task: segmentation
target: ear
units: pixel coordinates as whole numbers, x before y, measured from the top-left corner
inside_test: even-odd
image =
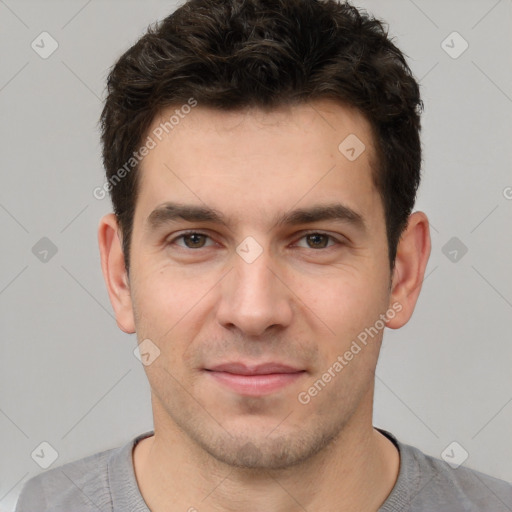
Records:
[[[424,213],[419,211],[410,215],[407,226],[402,235],[398,244],[391,288],[389,307],[395,304],[393,309],[398,313],[386,322],[386,326],[393,329],[398,329],[407,323],[412,315],[421,289],[425,271],[431,251],[431,243],[428,219]],[[397,305],[401,305],[401,310]]]
[[[101,220],[98,229],[98,242],[100,251],[102,270],[111,303],[114,310],[118,327],[123,331],[130,334],[135,332],[135,326],[133,310],[128,277],[125,265],[122,247],[122,234],[116,218],[115,214],[111,213],[104,216]]]

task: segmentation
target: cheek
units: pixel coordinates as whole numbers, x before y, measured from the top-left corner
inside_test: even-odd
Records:
[[[186,316],[194,313],[194,308],[200,303],[201,299],[209,288],[208,283],[203,280],[192,279],[173,269],[169,268],[152,269],[148,266],[144,271],[140,272],[132,290],[135,297],[136,306],[146,327],[159,336],[164,336],[167,331],[172,332],[181,321],[186,321]]]
[[[321,293],[317,291],[312,302],[311,308],[322,321],[317,325],[327,325],[329,330],[321,329],[327,334],[320,336],[318,331],[314,337],[321,355],[307,386],[302,391],[312,390],[316,395],[312,400],[313,405],[308,411],[318,417],[320,421],[333,415],[333,408],[346,413],[354,409],[359,400],[371,389],[379,353],[383,329],[373,327],[387,307],[385,288],[376,286],[372,281],[342,279],[338,276],[339,284],[332,284]]]
[[[319,319],[319,325],[324,325],[336,349],[340,349],[367,327],[373,325],[387,306],[387,290],[384,282],[372,273],[357,271],[351,269],[351,271],[341,271],[329,275],[317,276],[313,279],[307,279],[298,280],[296,285],[300,287],[299,296],[309,311],[309,317]]]
[[[185,301],[178,300],[179,293],[170,292],[167,284],[161,279],[154,279],[151,275],[140,281],[138,286],[133,286],[132,292],[136,321],[136,329],[139,342],[148,339],[158,347],[158,356],[152,364],[144,367],[148,377],[157,390],[159,383],[173,378],[165,372],[165,368],[173,376],[180,372],[180,354],[183,349],[180,345],[182,341],[182,336],[179,330],[181,324],[180,320],[186,313],[186,305]],[[172,383],[167,381],[166,386]]]

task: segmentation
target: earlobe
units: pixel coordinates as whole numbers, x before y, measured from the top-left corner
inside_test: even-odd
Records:
[[[421,290],[423,280],[431,249],[431,243],[428,219],[424,213],[419,211],[412,214],[409,218],[408,224],[401,237],[398,246],[392,282],[389,307],[399,304],[401,308],[395,307],[397,314],[386,322],[386,326],[393,329],[399,328],[406,324],[411,317]]]
[[[110,300],[114,310],[118,327],[125,332],[130,334],[135,332],[135,326],[131,295],[122,247],[122,235],[115,214],[111,213],[104,216],[101,220],[98,229],[98,241],[101,259],[102,270]]]

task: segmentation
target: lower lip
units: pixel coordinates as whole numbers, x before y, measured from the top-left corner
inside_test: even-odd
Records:
[[[304,371],[292,373],[288,373],[257,375],[247,375],[233,374],[225,372],[207,371],[209,375],[223,385],[229,388],[239,394],[249,396],[258,396],[272,393],[289,385],[297,380],[304,375]]]

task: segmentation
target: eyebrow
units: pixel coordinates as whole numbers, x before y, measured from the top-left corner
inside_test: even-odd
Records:
[[[315,205],[305,208],[299,208],[283,214],[276,215],[274,219],[274,227],[307,224],[322,221],[336,221],[351,225],[364,233],[368,231],[367,225],[362,215],[351,208],[340,203],[331,203],[327,204]],[[147,219],[146,226],[148,230],[155,230],[168,223],[181,219],[187,222],[210,222],[229,227],[229,219],[221,212],[211,207],[195,205],[190,205],[172,202],[166,202],[153,210]]]

